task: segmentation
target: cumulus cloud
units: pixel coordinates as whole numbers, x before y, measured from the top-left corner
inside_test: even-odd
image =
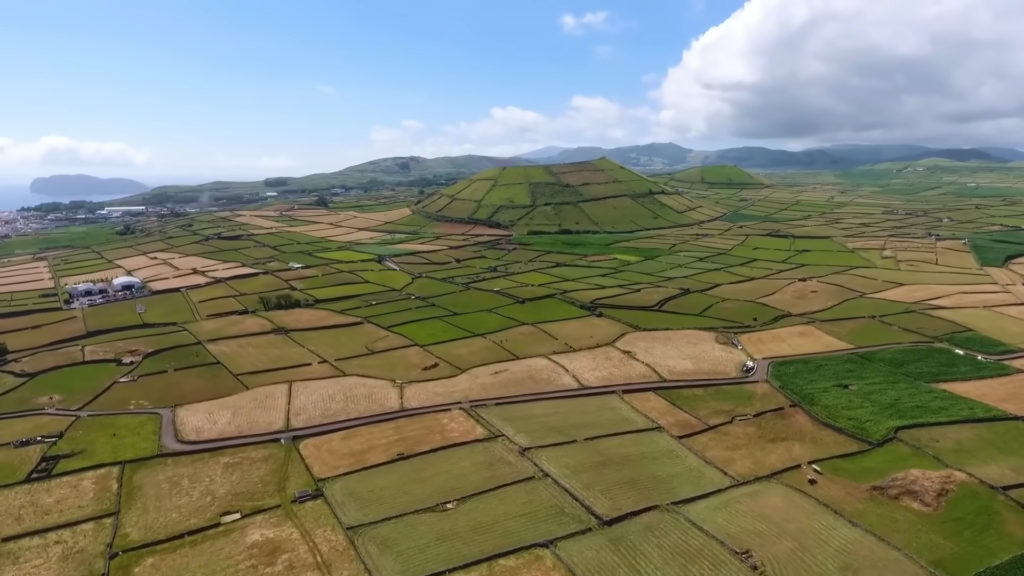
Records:
[[[556,115],[548,115],[514,106],[493,107],[486,116],[477,120],[432,128],[415,121],[406,121],[394,127],[374,126],[369,137],[376,152],[384,154],[412,154],[426,156],[477,154],[500,156],[510,156],[528,149],[554,144],[575,145],[579,143],[617,145],[632,144],[652,123],[655,113],[647,107],[627,107],[602,96],[573,96],[565,108]]]
[[[1018,30],[1024,19],[1024,3],[1019,0],[896,0],[868,2],[861,0],[749,0],[739,11],[692,42],[653,95],[659,109],[659,128],[679,138],[726,137],[752,140],[777,139],[806,142],[867,141],[913,141],[951,144],[1018,143],[1024,125],[1024,35]]]
[[[19,142],[9,138],[0,138],[0,165],[9,166],[139,166],[149,163],[150,151],[119,142],[84,141],[62,136],[46,136],[34,141]]]
[[[602,30],[608,27],[609,11],[598,11],[596,12],[588,12],[578,16],[569,13],[563,14],[559,20],[564,32],[568,34],[582,34],[589,30]]]

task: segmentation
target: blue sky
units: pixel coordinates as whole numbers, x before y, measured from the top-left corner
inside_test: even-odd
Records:
[[[560,0],[393,0],[387,3],[334,0],[0,0],[0,184],[23,183],[36,176],[70,172],[136,177],[151,184],[331,171],[372,158],[391,155],[514,154],[545,145],[620,145],[669,140],[701,150],[747,143],[789,148],[841,141],[1014,145],[1024,132],[1024,105],[1010,95],[1024,93],[1024,38],[1011,23],[1024,21],[1024,3],[1017,0],[894,0],[888,3],[857,0]]]
[[[146,169],[99,170],[105,172],[154,172],[165,166],[171,177],[335,169],[376,156],[365,149],[372,126],[390,126],[412,119],[427,125],[448,125],[485,116],[492,107],[513,105],[547,114],[557,113],[574,94],[597,94],[626,103],[644,103],[651,79],[676,63],[690,39],[721,20],[741,2],[620,1],[559,3],[486,0],[399,0],[390,2],[306,1],[290,2],[166,0],[129,1],[113,0],[3,0],[0,11],[0,71],[6,88],[0,92],[0,136],[25,144],[53,134],[81,141],[124,143],[149,152]],[[567,31],[561,19],[568,14],[582,20],[587,12],[598,16]]]

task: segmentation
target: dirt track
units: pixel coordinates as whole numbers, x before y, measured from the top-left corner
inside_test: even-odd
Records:
[[[219,440],[196,442],[182,442],[176,434],[172,408],[103,411],[44,409],[12,413],[0,415],[0,420],[24,416],[44,414],[76,417],[127,414],[156,414],[161,416],[161,444],[165,451],[187,452],[248,445],[271,441],[313,436],[406,417],[414,415],[441,412],[455,408],[596,395],[614,392],[640,392],[684,386],[690,387],[756,383],[766,381],[771,364],[776,360],[837,355],[883,349],[924,346],[928,344],[893,344],[772,359],[759,360],[756,370],[751,375],[736,378],[619,384],[608,386],[577,388],[489,399],[480,399],[462,403],[446,404],[407,409],[364,417],[271,433]],[[1024,351],[1006,355],[987,357],[999,361],[1024,358]]]

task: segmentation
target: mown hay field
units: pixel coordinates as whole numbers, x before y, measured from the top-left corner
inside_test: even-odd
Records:
[[[284,430],[287,426],[290,389],[289,384],[277,384],[246,391],[223,398],[179,406],[174,410],[174,423],[177,436],[180,440],[195,442],[245,436]]]
[[[800,492],[771,481],[739,487],[684,506],[682,511],[698,524],[734,548],[751,550],[770,573],[813,576],[824,574],[845,574],[853,576],[923,576],[929,573],[926,569],[864,531],[851,524]]]
[[[999,422],[973,423],[910,429],[899,432],[900,438],[934,455],[952,465],[997,486],[1018,484],[1024,482],[1024,453],[1017,449],[1024,440],[1024,421],[1004,421]]]
[[[451,510],[410,515],[353,530],[353,539],[372,573],[399,576],[424,576],[458,567],[469,562],[574,533],[590,526],[594,521],[579,505],[553,485],[543,480],[529,480],[465,500]],[[437,542],[446,542],[446,546],[438,546]]]
[[[463,411],[454,410],[403,418],[377,424],[373,424],[306,439],[299,444],[299,449],[313,474],[319,478],[330,477],[387,462],[400,456],[410,456],[444,447],[482,439],[491,436],[489,432]]]
[[[16,485],[0,489],[0,504],[7,520],[0,528],[0,539],[113,513],[117,507],[119,487],[118,482],[120,471],[119,466],[111,466],[68,475],[63,475],[41,481]]]
[[[731,482],[730,478],[702,460],[671,437],[662,432],[651,431],[610,437],[534,450],[529,455],[538,465],[564,485],[604,518],[612,518],[649,506],[679,501],[728,486]]]
[[[514,448],[502,440],[487,440],[463,445],[334,478],[325,483],[325,492],[344,525],[357,526],[459,500],[472,495],[533,477],[536,472],[529,462],[519,457]]]
[[[107,544],[111,536],[114,522],[113,516],[63,528],[0,544],[4,561],[0,565],[0,576],[22,576],[29,574],[45,576],[67,574],[102,574],[106,565]]]
[[[653,423],[616,395],[597,396],[559,400],[547,400],[476,408],[476,412],[516,443],[525,447],[534,447],[583,440],[594,437],[653,428]]]

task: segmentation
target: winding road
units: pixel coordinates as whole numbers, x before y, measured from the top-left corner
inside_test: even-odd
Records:
[[[0,420],[35,415],[53,415],[81,417],[134,414],[155,414],[161,417],[161,443],[164,451],[187,452],[242,446],[278,440],[290,440],[297,437],[313,436],[418,415],[442,412],[454,409],[478,406],[589,396],[621,392],[625,393],[651,391],[668,388],[704,386],[718,386],[744,384],[766,381],[772,362],[802,358],[831,356],[887,349],[932,346],[932,344],[892,344],[759,360],[756,370],[749,375],[733,378],[632,383],[541,392],[406,409],[283,431],[210,441],[184,442],[177,437],[174,423],[173,408],[97,411],[58,409],[43,409],[2,414]],[[1001,361],[1024,358],[1024,351],[1000,356],[978,356],[995,361]]]

